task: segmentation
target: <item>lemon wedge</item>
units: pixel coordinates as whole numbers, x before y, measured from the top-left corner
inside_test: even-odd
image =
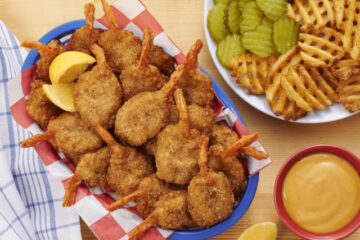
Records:
[[[238,239],[239,240],[276,240],[277,232],[277,227],[275,223],[271,222],[265,222],[261,223],[258,223],[245,230]]]
[[[51,63],[49,67],[49,75],[50,79],[53,84],[60,83],[66,83],[73,82],[81,74],[85,71],[90,64],[97,62],[95,58],[89,55],[82,52],[74,51],[67,51],[58,55]]]
[[[75,112],[74,98],[73,94],[74,84],[72,83],[58,83],[60,84],[55,84],[49,85],[51,84],[45,84],[42,86],[45,93],[49,100],[57,106],[62,109],[69,112]]]

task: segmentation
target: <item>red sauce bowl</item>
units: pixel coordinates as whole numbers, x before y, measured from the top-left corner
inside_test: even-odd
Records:
[[[326,234],[317,234],[309,232],[303,229],[294,222],[292,220],[289,216],[284,206],[282,195],[282,189],[284,180],[287,173],[294,164],[302,158],[312,154],[319,153],[331,153],[340,157],[348,161],[355,169],[360,176],[360,159],[356,156],[343,148],[337,146],[331,145],[320,144],[307,147],[297,151],[291,156],[290,156],[282,166],[279,172],[275,182],[274,193],[274,200],[277,211],[280,218],[285,225],[293,232],[299,236],[306,239],[313,240],[334,240],[341,239],[349,235],[355,231],[360,227],[360,211],[348,225],[338,231]]]

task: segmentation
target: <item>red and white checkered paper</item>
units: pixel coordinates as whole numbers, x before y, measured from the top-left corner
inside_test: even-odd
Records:
[[[123,208],[111,213],[106,210],[109,204],[120,197],[110,193],[106,193],[103,189],[97,188],[89,188],[85,185],[81,185],[78,190],[74,207],[77,212],[98,238],[107,240],[118,239],[128,239],[127,235],[135,226],[139,224],[142,220],[137,211],[134,203],[130,203]],[[143,28],[150,27],[156,35],[154,39],[154,43],[164,48],[166,52],[175,58],[178,64],[184,62],[185,56],[168,37],[161,26],[146,8],[140,0],[118,0],[112,6],[113,11],[120,27],[132,31],[137,36],[142,37]],[[10,81],[9,91],[12,115],[18,124],[35,134],[40,133],[41,129],[31,118],[26,111],[25,106],[30,89],[30,85],[33,80],[33,74],[36,66],[32,66],[21,73],[14,81]],[[69,180],[73,175],[76,167],[62,153],[58,153],[48,142],[41,142],[34,147],[41,158],[48,171],[55,177],[61,181],[65,187]],[[214,108],[217,121],[224,121],[235,130],[238,134],[243,135],[248,133],[248,130],[230,109],[225,107],[219,98]],[[144,239],[152,239],[156,240],[165,239],[171,235],[173,231],[168,231],[157,228],[151,228],[141,237]],[[259,161],[255,159],[248,158],[248,166],[250,175],[253,175],[265,167],[271,164],[271,159]],[[108,25],[107,17],[102,17],[95,22],[95,27],[106,29]],[[252,145],[259,149],[264,150],[260,143],[257,142]]]

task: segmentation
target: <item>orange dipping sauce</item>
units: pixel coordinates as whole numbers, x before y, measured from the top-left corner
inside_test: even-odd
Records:
[[[306,156],[294,164],[285,177],[282,190],[282,197],[285,208],[289,216],[295,223],[306,231],[318,234],[325,234],[334,232],[341,229],[351,222],[360,210],[360,176],[351,164],[339,156],[327,153],[319,153]]]

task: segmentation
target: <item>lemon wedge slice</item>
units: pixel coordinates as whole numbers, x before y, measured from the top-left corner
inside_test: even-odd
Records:
[[[74,51],[67,51],[58,55],[51,63],[49,67],[49,75],[50,79],[53,84],[60,83],[66,83],[73,82],[81,74],[85,71],[90,64],[97,62],[95,58],[89,55],[82,52]]]
[[[42,86],[45,93],[49,100],[57,106],[62,109],[69,112],[75,112],[74,98],[73,94],[74,84],[72,83],[61,83],[57,84],[49,85],[51,84],[45,84]]]
[[[271,222],[265,222],[261,223],[258,223],[245,230],[238,239],[239,240],[276,240],[277,232],[277,227],[275,223]]]

